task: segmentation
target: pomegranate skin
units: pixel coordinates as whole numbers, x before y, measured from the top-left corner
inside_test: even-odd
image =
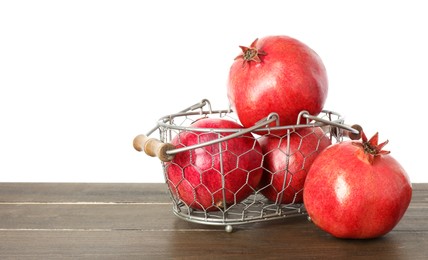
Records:
[[[307,173],[313,162],[319,153],[331,144],[331,142],[322,129],[318,127],[312,128],[303,128],[289,134],[289,152],[287,149],[287,135],[281,137],[270,135],[265,135],[259,139],[264,155],[264,161],[263,165],[264,171],[260,187],[261,193],[271,201],[279,204],[298,203],[303,203],[303,188]]]
[[[240,202],[254,192],[260,181],[262,174],[262,153],[261,148],[258,142],[250,133],[231,139],[220,144],[218,143],[176,154],[171,162],[166,163],[166,169],[167,183],[174,196],[185,203],[189,207],[195,209],[208,211],[221,210]],[[178,148],[206,142],[220,138],[219,133],[188,131],[183,131],[170,142]],[[221,119],[204,118],[197,121],[191,125],[191,127],[216,129],[221,128],[231,128],[238,129],[243,127],[232,121]],[[223,137],[232,133],[221,133]]]
[[[280,125],[295,125],[299,114],[303,109],[314,115],[319,114],[323,108],[328,92],[328,83],[326,69],[318,54],[302,42],[287,36],[269,36],[258,39],[253,46],[262,53],[258,56],[261,62],[252,60],[246,61],[242,58],[237,57],[231,67],[229,73],[227,89],[229,101],[233,110],[237,113],[239,119],[244,127],[250,127],[273,112],[278,113],[280,120]],[[276,125],[272,122],[271,126]]]
[[[395,227],[403,216],[410,203],[412,194],[412,187],[408,175],[398,161],[388,154],[376,156],[370,161],[369,157],[361,146],[356,144],[360,141],[346,141],[331,146],[322,152],[312,165],[307,177],[304,188],[304,201],[307,212],[314,223],[323,230],[338,238],[359,239],[367,239],[379,237],[385,235]]]

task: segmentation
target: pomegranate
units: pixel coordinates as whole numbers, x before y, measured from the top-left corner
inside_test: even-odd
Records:
[[[302,128],[281,137],[272,135],[266,135],[260,138],[259,142],[265,155],[263,164],[264,170],[260,189],[263,195],[273,202],[280,203],[299,203],[303,202],[303,188],[307,173],[312,163],[321,151],[331,144],[331,142],[322,129],[317,126],[312,128]]]
[[[251,127],[260,120],[266,117],[272,112],[276,112],[279,116],[280,125],[288,125],[295,124],[299,113],[304,110],[313,115],[319,114],[323,108],[327,96],[328,86],[326,70],[321,59],[313,50],[303,43],[293,38],[286,36],[270,36],[257,39],[248,47],[240,46],[242,54],[236,57],[230,69],[227,88],[229,101],[233,109],[244,127]]]
[[[382,150],[388,141],[378,144],[378,134],[374,135],[369,141],[363,132],[361,141],[346,141],[335,144],[324,150],[317,158],[309,171],[304,188],[304,202],[309,216],[318,227],[336,237],[342,238],[363,239],[380,237],[392,230],[400,220],[409,206],[412,194],[412,187],[408,175],[399,163],[386,151]]]
[[[176,154],[172,161],[166,164],[167,183],[173,194],[191,208],[209,211],[225,209],[243,200],[255,191],[261,179],[262,173],[262,152],[259,143],[251,134],[249,133],[222,142],[182,152]],[[214,140],[232,134],[232,132],[219,133],[196,131],[183,131],[170,142],[178,148],[185,147]],[[241,125],[230,120],[213,118],[206,118],[195,121],[190,127],[214,129],[225,128],[242,129]]]

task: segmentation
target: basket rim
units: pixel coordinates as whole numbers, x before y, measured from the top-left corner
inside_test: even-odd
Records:
[[[230,133],[217,139],[206,142],[184,147],[168,150],[164,153],[169,156],[182,152],[195,149],[222,142],[250,133],[258,134],[262,132],[265,133],[270,133],[278,131],[287,131],[286,134],[287,134],[300,128],[307,128],[327,126],[340,128],[354,134],[359,134],[358,130],[349,126],[344,123],[344,117],[339,113],[329,110],[324,109],[317,115],[312,115],[307,111],[303,110],[299,114],[295,125],[279,125],[279,115],[274,112],[271,113],[266,117],[258,121],[254,126],[238,128],[202,128],[187,126],[176,125],[172,123],[175,118],[202,115],[200,116],[205,116],[217,114],[221,117],[234,113],[232,109],[214,110],[212,109],[211,104],[207,99],[203,99],[202,101],[179,112],[164,116],[159,119],[156,126],[145,135],[149,136],[156,130],[161,128],[169,130],[202,132],[217,133]],[[319,117],[320,113],[326,115],[330,120]],[[302,119],[306,120],[307,124],[300,124]],[[338,118],[335,120],[331,120],[332,115]],[[277,126],[270,126],[268,125],[275,122]]]
[[[230,110],[219,110],[182,112],[168,115],[162,117],[158,120],[156,129],[159,127],[163,127],[168,129],[193,131],[202,132],[225,133],[242,132],[251,129],[251,132],[260,132],[284,130],[292,130],[302,128],[317,127],[326,125],[330,125],[346,129],[355,133],[356,130],[342,123],[345,118],[339,113],[329,110],[323,110],[316,116],[310,114],[306,111],[300,111],[297,121],[295,125],[287,125],[267,126],[271,123],[279,120],[277,113],[273,112],[266,117],[260,120],[258,123],[251,127],[231,128],[201,128],[189,126],[185,126],[170,124],[174,119],[179,117],[196,116],[198,115],[205,116],[217,114],[221,117],[235,112],[229,109]],[[338,119],[332,120],[323,119],[318,116],[322,114],[329,116],[336,116]],[[305,120],[312,120],[312,123],[300,124],[302,118]]]

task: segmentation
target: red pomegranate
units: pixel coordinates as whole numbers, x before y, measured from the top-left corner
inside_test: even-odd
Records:
[[[386,143],[378,144],[378,133],[369,140],[362,133],[362,141],[345,141],[331,146],[323,151],[314,162],[308,174],[304,188],[304,202],[308,213],[313,222],[323,230],[339,238],[365,239],[379,237],[384,235],[393,229],[403,216],[411,201],[412,189],[408,175],[400,164],[386,151],[382,150]]]
[[[209,211],[225,209],[241,201],[254,192],[260,181],[262,174],[262,152],[259,143],[251,134],[247,133],[238,137],[230,139],[226,141],[187,151],[176,154],[172,161],[166,164],[167,183],[173,194],[191,208]],[[218,132],[183,131],[170,142],[178,148],[208,142],[233,133],[231,132],[222,133]],[[197,121],[190,126],[194,128],[205,128],[213,130],[225,128],[242,129],[242,126],[230,120],[213,118],[205,118]]]
[[[259,141],[261,145],[263,153],[265,154],[263,163],[264,171],[261,183],[261,193],[270,200],[277,203],[303,203],[303,188],[307,173],[312,163],[320,152],[332,143],[322,129],[318,127],[310,128],[302,128],[281,137],[270,135],[262,136]]]
[[[266,117],[272,112],[276,112],[280,118],[280,125],[295,125],[299,113],[304,110],[313,115],[319,114],[323,108],[328,93],[328,84],[326,70],[321,59],[313,50],[303,43],[293,38],[286,36],[268,36],[254,41],[249,48],[240,46],[243,53],[236,58],[230,69],[228,80],[228,97],[232,108],[236,113],[244,127],[250,127],[260,120]]]

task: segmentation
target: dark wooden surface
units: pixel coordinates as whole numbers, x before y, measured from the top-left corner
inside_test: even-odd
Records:
[[[303,216],[289,218],[278,221],[244,225],[234,228],[234,233],[228,233],[221,227],[190,223],[180,219],[173,215],[165,184],[110,184],[0,183],[0,259],[65,259],[69,258],[86,259],[324,259],[328,258],[347,259],[428,259],[428,184],[414,184],[413,199],[407,212],[395,229],[382,238],[370,240],[343,240],[334,238],[317,228]]]

